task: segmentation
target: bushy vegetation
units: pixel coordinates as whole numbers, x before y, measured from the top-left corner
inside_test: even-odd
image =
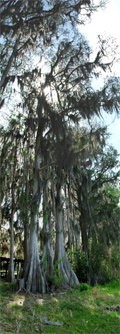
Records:
[[[108,248],[106,248],[104,244],[95,244],[93,245],[90,241],[89,253],[89,257],[87,260],[86,255],[81,249],[81,248],[73,250],[74,251],[69,252],[69,256],[72,267],[74,270],[80,282],[92,284],[90,285],[96,285],[97,283],[102,284],[104,284],[119,279],[120,263],[119,245],[117,243],[114,245]]]
[[[74,250],[68,252],[68,254],[70,261],[71,265],[77,276],[79,280],[79,281],[84,283],[88,281],[88,270],[87,259],[85,253],[81,251],[81,248],[77,249],[78,250],[74,249]]]

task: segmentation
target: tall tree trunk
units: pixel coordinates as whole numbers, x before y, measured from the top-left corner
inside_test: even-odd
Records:
[[[18,47],[21,35],[19,35],[19,36],[16,40],[15,44],[13,48],[13,51],[6,66],[5,70],[2,76],[0,83],[0,90],[3,86],[4,88],[5,82],[5,80],[10,70],[13,60],[14,59],[16,54],[17,48]]]
[[[84,195],[84,191],[82,194],[82,188],[81,190],[82,185],[79,184],[77,179],[77,193],[79,209],[80,213],[80,217],[79,222],[80,220],[80,226],[82,241],[82,251],[85,252],[86,256],[87,266],[87,278],[90,285],[91,279],[91,269],[89,263],[89,243],[87,229],[88,229],[88,225],[86,220],[86,216],[90,218],[90,216],[88,215],[86,215],[88,209],[88,204]],[[83,206],[86,202],[86,211],[85,208]],[[87,195],[87,188],[86,190],[86,197]],[[83,200],[84,198],[84,202],[83,204]]]
[[[9,281],[13,283],[15,279],[14,270],[14,228],[13,213],[11,219],[11,225],[10,223],[11,227],[11,231],[10,244],[10,264],[9,271],[8,275]]]
[[[14,222],[15,206],[16,206],[15,199],[15,177],[16,173],[17,155],[17,136],[15,139],[14,155],[13,158],[13,169],[11,173],[12,177],[11,183],[12,185],[11,189],[12,195],[12,197],[11,202],[12,200],[11,207],[11,211],[10,232],[10,261],[8,273],[8,279],[10,282],[14,282],[15,278],[14,271]]]
[[[86,199],[84,199],[84,191],[82,191],[82,187],[85,185],[81,185],[79,182],[79,179],[77,178],[76,180],[77,194],[78,205],[80,214],[79,220],[80,224],[81,235],[82,241],[82,251],[85,252],[87,259],[88,257],[88,240],[87,229],[86,218],[87,206],[86,204],[86,209],[84,209],[85,203],[86,203]]]
[[[35,161],[35,171],[34,186],[32,204],[32,217],[30,231],[30,238],[29,257],[28,264],[26,268],[25,275],[25,284],[27,291],[46,293],[46,286],[44,274],[40,263],[38,245],[38,215],[41,197],[41,190],[40,169],[40,165],[41,159],[39,150],[38,149],[36,154]]]
[[[43,252],[42,261],[48,287],[48,290],[52,288],[53,274],[53,267],[54,253],[53,248],[52,231],[51,212],[51,208],[49,200],[48,190],[48,186],[47,183],[44,177],[43,184],[43,229],[42,233],[43,245]]]
[[[29,222],[26,220],[24,223],[24,271],[26,267],[27,267],[29,259],[29,250],[30,242],[29,237],[30,233]]]
[[[14,212],[15,208],[14,193],[15,189],[14,188],[14,180],[12,183],[12,210],[10,222],[10,261],[8,271],[8,281],[13,283],[15,279],[14,270]]]
[[[25,198],[23,195],[23,202],[22,217],[24,225],[24,271],[28,264],[29,258],[29,253],[30,235],[30,226],[28,212],[29,208],[28,207],[29,205],[28,200],[31,188],[30,190],[29,187],[29,174],[28,163],[25,155],[24,160],[24,174],[25,192]],[[27,149],[29,153],[29,141],[27,144]]]
[[[81,236],[82,240],[82,251],[85,252],[87,258],[88,256],[88,237],[87,233],[86,224],[83,213],[82,211],[79,219],[80,223]]]
[[[65,250],[64,243],[63,224],[63,214],[62,209],[61,190],[61,186],[59,182],[56,186],[56,236],[55,255],[55,264],[57,260],[58,265],[59,275],[59,276],[63,277],[63,281],[61,281],[62,286],[66,287],[71,286],[69,287],[78,286],[79,284],[79,282],[74,272],[71,267],[66,255]]]
[[[41,151],[44,150],[43,145],[43,138],[44,124],[43,120],[44,108],[44,99],[45,98],[41,97],[38,99],[38,103],[37,110],[39,122],[36,140],[35,157],[35,171],[34,180],[33,195],[31,209],[32,207],[32,217],[30,227],[30,237],[29,256],[28,263],[25,272],[24,276],[25,282],[25,286],[27,290],[28,291],[45,293],[47,291],[47,287],[45,278],[45,274],[39,259],[38,238],[38,216],[41,199],[42,186],[40,185],[42,184],[40,175],[41,159]]]
[[[1,232],[2,218],[2,207],[1,206],[3,198],[2,183],[2,163],[1,154],[0,156],[0,234]]]

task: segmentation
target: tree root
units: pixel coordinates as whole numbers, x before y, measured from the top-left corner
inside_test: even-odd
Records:
[[[50,321],[46,318],[48,317],[43,317],[42,319],[41,317],[41,322],[46,325],[55,326],[59,326],[59,327],[63,325],[63,322],[56,322]]]

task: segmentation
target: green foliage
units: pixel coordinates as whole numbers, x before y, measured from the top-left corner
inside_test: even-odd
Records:
[[[64,260],[64,256],[62,259],[55,261],[55,263],[53,267],[53,273],[51,276],[49,272],[47,260],[48,254],[46,253],[43,259],[43,265],[44,269],[46,272],[48,283],[50,286],[51,284],[56,288],[57,288],[61,286],[64,279],[64,276],[61,272],[60,267],[59,269],[59,264]]]
[[[47,269],[47,258],[48,254],[46,253],[43,258],[43,267],[46,272]]]
[[[89,285],[85,283],[81,283],[79,287],[76,289],[79,289],[79,291],[86,291],[90,289],[90,286]]]
[[[91,239],[89,246],[89,269],[90,281],[93,285],[98,282],[97,281],[99,273],[101,266],[101,264],[105,258],[105,249],[104,245],[103,245],[99,243],[93,242]]]
[[[62,259],[56,261],[54,265],[54,276],[53,283],[55,286],[57,288],[61,286],[63,282],[64,278],[64,276],[61,272],[60,268],[58,267],[60,263],[64,260],[64,256]]]
[[[84,283],[88,282],[92,285],[95,285],[96,283],[103,284],[118,279],[119,275],[120,266],[120,262],[119,245],[116,243],[112,246],[108,248],[104,244],[92,242],[92,239],[89,244],[89,254],[88,261],[87,261],[85,253],[80,250],[82,249],[74,250],[71,252],[69,252],[69,256],[71,264],[71,265],[77,276],[80,282],[82,282],[84,287]]]
[[[89,265],[90,271],[91,280],[95,283],[105,284],[106,283],[114,280],[118,278],[119,272],[119,265],[120,261],[119,251],[119,247],[117,243],[114,245],[108,248],[103,244],[96,243],[98,244],[91,244],[90,249]]]
[[[81,251],[81,248],[77,249],[76,251],[76,249],[72,251],[69,251],[69,257],[72,267],[78,278],[80,282],[87,282],[87,273],[88,269],[86,256],[84,252]]]
[[[1,282],[0,283],[0,292],[2,296],[5,296],[6,294],[9,295],[9,293],[14,293],[16,290],[16,283]]]

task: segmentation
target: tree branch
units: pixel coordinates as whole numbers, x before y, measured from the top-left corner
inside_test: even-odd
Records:
[[[13,51],[6,66],[6,68],[4,72],[3,73],[0,83],[0,88],[1,90],[4,85],[5,81],[5,80],[8,74],[14,58],[15,56],[16,51],[20,40],[21,35],[20,34],[16,41],[14,46]]]

